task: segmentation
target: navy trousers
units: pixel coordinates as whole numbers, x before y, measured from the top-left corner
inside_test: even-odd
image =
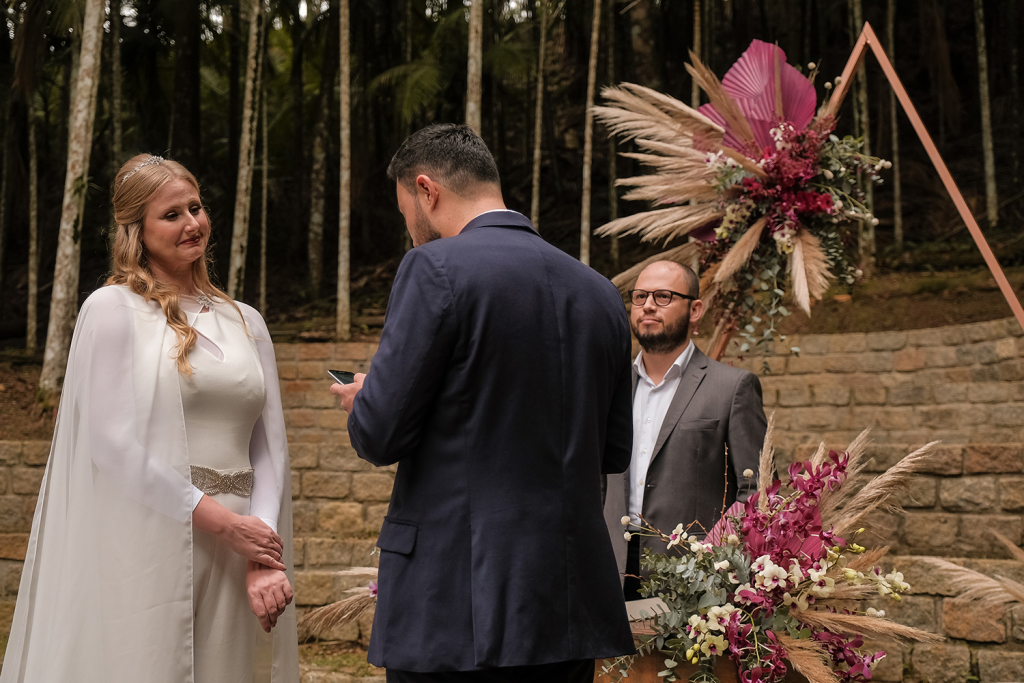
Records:
[[[544,665],[495,668],[486,670],[459,672],[413,672],[388,669],[386,673],[387,683],[593,683],[595,672],[595,660],[577,660]]]

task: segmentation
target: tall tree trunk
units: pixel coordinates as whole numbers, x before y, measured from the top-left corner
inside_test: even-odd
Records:
[[[601,18],[601,0],[594,0],[591,39],[589,59],[585,117],[581,223],[580,240],[580,261],[586,265],[590,265],[592,160],[593,146],[593,108],[595,94]]]
[[[4,132],[2,136],[2,157],[0,157],[0,293],[2,293],[5,272],[3,267],[5,254],[7,226],[7,201],[11,151],[13,146],[11,142],[11,123],[12,114],[10,102],[4,104],[4,113],[3,118],[8,125],[4,125]]]
[[[329,143],[328,130],[333,89],[337,73],[337,62],[336,42],[338,23],[332,21],[328,24],[328,28],[324,43],[324,54],[321,69],[320,98],[317,117],[314,129],[310,178],[309,221],[307,243],[309,278],[312,300],[319,298],[323,273],[323,240],[325,209],[326,165],[327,148]]]
[[[1007,0],[1007,39],[1010,49],[1009,73],[1010,77],[1010,105],[1011,139],[1010,143],[1012,162],[1011,178],[1013,187],[1019,187],[1021,180],[1021,165],[1020,161],[1021,145],[1021,125],[1019,53],[1019,47],[1017,43],[1019,32],[1019,23],[1017,4],[1019,0]]]
[[[694,53],[703,60],[702,49],[702,15],[701,0],[693,0],[693,42],[692,49]],[[691,91],[691,105],[694,109],[700,106],[700,88],[696,80],[692,78]]]
[[[112,141],[111,154],[114,173],[118,171],[124,161],[123,154],[122,78],[121,63],[120,32],[122,22],[121,15],[121,0],[110,0],[110,17],[112,48],[111,53],[112,90],[111,95]]]
[[[404,63],[409,65],[412,61],[413,41],[412,39],[413,5],[414,0],[405,0],[405,7],[406,13],[405,18],[405,59]],[[401,229],[401,239],[403,251],[407,252],[413,247],[412,243],[411,236],[407,230]],[[408,137],[412,132],[413,125],[410,121],[405,128],[405,136]]]
[[[472,0],[470,7],[469,28],[467,92],[466,101],[466,123],[478,136],[482,134],[481,122],[482,108],[482,45],[483,23],[483,0]]]
[[[249,19],[250,23],[245,91],[242,113],[242,125],[239,147],[238,168],[227,294],[233,299],[241,299],[244,294],[245,265],[248,241],[254,154],[255,126],[255,96],[260,86],[260,75],[263,60],[257,57],[261,54],[262,14],[262,0],[251,0]]]
[[[618,199],[616,183],[617,177],[617,148],[615,136],[608,135],[609,221],[614,220],[618,217]],[[613,85],[617,82],[615,74],[615,11],[614,0],[609,0],[608,4],[606,33],[607,37],[607,78],[609,85]],[[619,239],[613,234],[610,238],[610,253],[613,271],[618,273],[620,266]]]
[[[340,117],[340,145],[341,149],[340,168],[338,257],[336,331],[337,339],[344,341],[350,340],[351,328],[350,291],[350,239],[351,217],[351,143],[350,92],[351,68],[349,14],[349,0],[338,0],[339,4]]]
[[[30,92],[28,99],[28,126],[29,162],[29,240],[26,336],[26,350],[34,355],[37,349],[39,247],[38,220],[38,152],[36,136],[35,92]]]
[[[199,173],[201,143],[200,104],[200,53],[201,37],[199,0],[176,0],[175,5],[175,65],[172,122],[173,139],[170,149],[173,157],[194,173]]]
[[[539,231],[540,225],[540,189],[542,158],[544,86],[548,17],[547,6],[549,0],[537,0],[536,4],[540,25],[540,37],[538,57],[534,130],[532,178],[531,220],[535,228]]]
[[[639,0],[634,3],[629,13],[631,42],[634,59],[634,69],[635,75],[640,84],[656,90],[662,90],[661,79],[655,55],[655,47],[652,12],[655,0]]]
[[[303,70],[304,53],[303,44],[305,26],[296,12],[292,19],[291,35],[292,51],[290,82],[292,101],[292,131],[293,141],[290,153],[293,172],[293,195],[297,204],[292,212],[293,224],[290,254],[296,255],[301,244],[301,239],[306,227],[305,218],[305,165],[304,93]]]
[[[262,89],[260,118],[262,126],[261,134],[262,140],[261,179],[261,228],[259,273],[260,271],[259,290],[259,311],[265,317],[267,313],[267,230],[268,196],[269,144],[267,113],[267,88],[265,82]]]
[[[863,150],[866,155],[871,155],[870,122],[866,69],[862,61],[856,72],[854,108],[856,112],[856,123],[858,133],[863,140]],[[870,272],[873,267],[875,259],[875,229],[871,218],[859,221],[859,243],[861,267],[865,272]],[[856,41],[864,25],[862,0],[848,0],[851,20],[851,43]],[[866,204],[869,212],[873,212],[873,187],[869,180],[861,179],[866,196]]]
[[[240,3],[245,0],[230,0],[230,9],[225,18],[225,31],[229,39],[228,100],[228,138],[229,180],[231,185],[237,185],[237,165],[240,129],[238,124],[240,115],[239,96],[240,54],[241,48],[240,33],[242,26],[240,11]],[[301,154],[301,148],[297,153]]]
[[[88,184],[87,180],[95,115],[105,12],[105,0],[87,0],[82,30],[81,52],[68,138],[67,164],[46,344],[39,388],[48,396],[59,392],[63,379],[77,307],[80,262],[82,215],[81,210]]]
[[[978,59],[982,136],[986,197],[986,213],[989,226],[994,227],[998,222],[998,196],[996,180],[989,89],[989,79],[984,17],[983,0],[974,0],[974,10]]]
[[[894,246],[902,251],[904,239],[903,228],[902,195],[900,168],[900,162],[897,101],[895,90],[890,88],[890,101],[891,155],[893,182],[894,227]],[[887,50],[889,59],[895,68],[895,10],[896,0],[887,0]]]

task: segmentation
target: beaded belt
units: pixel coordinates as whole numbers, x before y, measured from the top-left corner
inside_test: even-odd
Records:
[[[252,469],[228,470],[221,471],[196,465],[190,466],[192,484],[208,495],[216,495],[222,493],[229,493],[243,497],[249,497],[252,493],[254,478]]]

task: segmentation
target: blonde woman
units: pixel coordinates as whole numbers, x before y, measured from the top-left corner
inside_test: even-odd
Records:
[[[13,623],[0,681],[25,683],[144,681],[148,683],[298,683],[297,643],[291,585],[292,555],[289,463],[274,352],[265,323],[254,309],[231,300],[210,282],[207,266],[210,225],[194,176],[176,162],[141,154],[122,167],[114,183],[113,276],[85,301],[76,324],[51,451],[36,508]]]

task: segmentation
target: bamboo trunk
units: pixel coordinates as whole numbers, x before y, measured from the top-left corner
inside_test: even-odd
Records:
[[[340,116],[340,145],[341,149],[340,170],[338,260],[336,330],[336,337],[342,341],[348,341],[351,336],[350,277],[351,187],[351,140],[350,99],[351,73],[349,0],[339,0]]]
[[[890,100],[891,156],[893,183],[894,224],[894,245],[898,250],[902,250],[904,241],[903,226],[902,201],[897,106],[896,91],[890,88]],[[887,0],[887,51],[890,62],[895,66],[895,0]]]
[[[111,95],[112,139],[111,155],[114,173],[118,171],[122,163],[123,147],[122,84],[120,37],[121,19],[120,11],[121,5],[121,0],[110,0],[110,19],[112,44],[111,57],[112,90]]]
[[[63,379],[77,308],[80,261],[82,221],[82,208],[88,184],[87,178],[95,116],[105,12],[105,0],[87,0],[81,34],[81,50],[69,126],[67,164],[46,344],[40,382],[40,390],[48,397],[58,393]]]
[[[617,177],[617,148],[615,135],[608,135],[608,165],[609,221],[615,220],[618,216],[618,199],[616,183]],[[607,80],[610,86],[616,84],[615,69],[615,15],[614,0],[608,0],[608,14],[606,30],[607,38]],[[620,267],[619,237],[613,234],[610,238],[610,254],[613,272],[618,272]]]
[[[589,62],[585,117],[581,223],[580,236],[580,261],[586,265],[590,264],[592,162],[593,144],[593,108],[595,94],[601,15],[601,0],[594,0],[593,16]]]
[[[262,0],[251,0],[250,23],[245,92],[243,102],[242,123],[239,147],[238,168],[227,294],[232,298],[240,300],[244,294],[245,265],[248,242],[254,154],[255,126],[254,106],[255,94],[258,90],[262,62],[259,58],[262,27]]]
[[[998,225],[998,195],[996,179],[989,88],[989,80],[984,15],[983,0],[974,0],[974,7],[979,76],[983,154],[986,195],[986,215],[990,228]]]
[[[482,96],[482,56],[483,0],[472,0],[470,7],[469,28],[468,63],[466,114],[466,123],[477,135],[482,135],[481,120]]]
[[[26,328],[26,349],[31,355],[37,351],[38,300],[38,273],[39,267],[38,238],[38,155],[35,122],[35,92],[29,94],[28,105],[29,183],[29,237],[27,311]]]
[[[531,221],[535,229],[540,230],[540,192],[542,157],[544,84],[547,34],[547,0],[537,0],[537,9],[540,25],[540,39],[538,57],[533,151]]]
[[[261,111],[260,118],[262,123],[261,196],[261,228],[259,270],[260,274],[259,287],[259,311],[265,318],[267,314],[267,237],[268,187],[269,145],[267,111],[267,89],[264,83],[261,101]]]

